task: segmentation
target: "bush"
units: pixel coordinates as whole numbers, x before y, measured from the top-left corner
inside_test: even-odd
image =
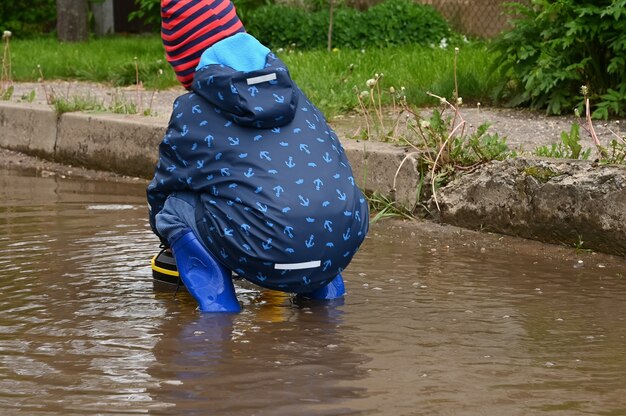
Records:
[[[135,5],[138,6],[138,10],[131,12],[128,17],[128,21],[138,20],[152,27],[156,28],[160,28],[161,21],[160,8],[160,0],[134,0]]]
[[[129,14],[129,21],[132,20],[138,19],[153,27],[160,27],[161,20],[160,9],[160,0],[134,0],[134,2],[140,9]],[[240,19],[245,22],[247,16],[250,11],[266,3],[265,0],[232,0]]]
[[[250,13],[246,26],[246,30],[253,35],[261,42],[271,48],[291,45],[292,42],[305,49],[319,47],[326,44],[324,38],[327,28],[320,13],[309,13],[304,10],[284,5],[269,5],[260,8]]]
[[[10,30],[16,38],[26,38],[49,32],[55,28],[56,20],[56,4],[55,0],[30,0],[26,8],[24,2],[4,1],[0,2],[0,31]]]
[[[557,2],[546,0],[533,0],[531,5],[511,4],[511,13],[517,15],[513,29],[507,32],[495,43],[496,67],[506,75],[507,82],[496,91],[496,95],[510,105],[527,105],[535,109],[545,109],[548,114],[560,114],[577,108],[582,112],[584,98],[580,88],[585,85],[594,108],[594,118],[605,118],[612,116],[626,116],[626,0],[561,0]]]
[[[341,8],[335,11],[333,27],[333,46],[340,48],[382,47],[412,43],[417,44],[438,44],[442,38],[450,37],[451,32],[447,22],[430,6],[416,4],[409,0],[389,0],[363,12],[348,8]],[[330,20],[328,10],[314,12],[282,5],[268,5],[249,12],[245,28],[263,43],[272,48],[277,48],[296,44],[299,48],[310,49],[318,49],[327,47],[327,33]]]

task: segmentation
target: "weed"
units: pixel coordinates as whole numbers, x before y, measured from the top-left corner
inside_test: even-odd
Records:
[[[607,154],[606,150],[602,145],[596,134],[592,121],[592,117],[590,107],[590,100],[588,96],[589,93],[587,85],[583,85],[580,89],[580,91],[584,98],[585,113],[586,123],[582,125],[592,139],[601,158],[606,158]],[[578,118],[580,118],[578,110],[576,108],[575,113]]]
[[[109,110],[117,114],[123,114],[127,115],[132,114],[138,114],[138,109],[136,103],[129,100],[122,94],[117,90],[116,90],[112,97],[110,105]]]
[[[368,140],[374,138],[379,140],[412,147],[415,151],[407,154],[400,164],[394,177],[394,185],[401,168],[408,159],[417,155],[426,167],[429,174],[423,176],[417,198],[422,198],[422,188],[425,183],[429,183],[435,204],[439,210],[436,192],[437,188],[446,184],[459,172],[472,170],[481,164],[494,160],[500,160],[516,155],[508,149],[505,137],[487,133],[490,125],[486,123],[473,130],[468,129],[459,109],[463,99],[459,95],[458,82],[456,74],[459,49],[455,47],[454,56],[454,88],[453,93],[455,105],[451,103],[444,97],[428,92],[427,96],[438,99],[441,107],[433,110],[429,118],[425,118],[408,104],[405,95],[405,88],[401,88],[399,93],[392,87],[387,90],[381,86],[383,75],[378,73],[366,82],[368,90],[357,92],[362,124],[353,137]],[[393,106],[387,114],[383,113],[382,98],[383,94],[389,94]]]
[[[139,77],[139,73],[138,58],[134,56],[135,75],[136,99],[136,103],[138,103],[140,111],[142,110],[142,100],[140,90],[142,86]]]
[[[2,67],[0,75],[0,91],[3,100],[7,100],[11,98],[13,92],[12,87],[12,71],[11,64],[10,43],[10,39],[13,34],[9,31],[4,31],[2,36],[3,44]],[[8,92],[10,88],[12,90]]]
[[[548,167],[532,166],[528,166],[523,171],[525,175],[533,177],[544,184],[553,178],[559,176],[559,173],[554,171]]]
[[[147,116],[154,115],[152,107],[156,91],[152,91],[149,107],[143,109],[142,83],[139,79],[140,74],[136,59],[135,63],[137,69],[135,73],[137,87],[135,90],[135,101],[128,99],[117,88],[111,95],[111,101],[109,105],[89,94],[85,95],[74,95],[70,93],[70,86],[64,93],[56,91],[47,85],[41,65],[37,65],[37,69],[40,75],[38,80],[41,84],[43,88],[47,103],[55,109],[58,114],[62,114],[67,112],[86,111],[107,111],[112,113],[129,115],[140,114]],[[27,96],[21,98],[32,103],[35,97],[35,91],[33,91]]]
[[[439,210],[436,192],[437,188],[446,184],[452,179],[457,172],[466,171],[471,171],[479,165],[494,160],[502,160],[514,155],[508,148],[505,137],[500,138],[498,134],[488,134],[489,123],[485,123],[470,133],[466,128],[466,123],[457,107],[451,104],[447,99],[428,93],[439,100],[442,106],[441,110],[434,109],[431,116],[428,120],[423,119],[409,108],[404,109],[412,114],[416,122],[408,124],[419,141],[410,141],[405,136],[404,141],[415,148],[425,150],[422,157],[430,170],[430,183],[435,204]],[[452,109],[453,115],[447,116],[446,111]],[[458,97],[457,102],[461,102],[462,98]]]
[[[551,149],[538,149],[538,154],[553,157],[566,157],[587,159],[591,150],[587,150],[581,153],[581,147],[579,144],[579,124],[585,130],[592,140],[600,157],[599,162],[605,164],[626,164],[626,139],[619,136],[607,126],[607,128],[614,138],[610,143],[608,148],[602,145],[598,137],[592,122],[592,115],[590,109],[590,100],[588,96],[588,87],[584,85],[579,89],[584,98],[585,118],[585,124],[580,119],[580,113],[578,109],[575,109],[575,114],[579,121],[573,124],[569,134],[565,132],[561,132],[562,144],[556,145],[553,144]]]
[[[618,140],[614,139],[611,141],[608,150],[607,155],[603,162],[609,164],[626,164],[626,140],[623,138],[618,138]]]
[[[580,144],[580,125],[577,123],[573,123],[569,132],[561,132],[561,143],[554,143],[549,146],[545,145],[538,147],[535,151],[535,155],[540,156],[554,158],[582,159],[587,160],[591,152],[591,149],[582,150],[582,146]]]
[[[357,98],[361,120],[364,125],[359,127],[353,136],[355,138],[366,140],[374,138],[384,142],[397,140],[397,129],[402,113],[397,111],[398,105],[406,103],[405,89],[403,86],[398,93],[393,86],[389,88],[388,93],[390,95],[392,104],[391,119],[383,112],[383,95],[386,94],[381,87],[381,81],[383,77],[383,73],[376,73],[373,78],[367,79],[366,84],[368,90],[359,91],[356,87],[354,89],[357,93]],[[394,126],[389,130],[385,127],[391,123]]]
[[[11,100],[12,97],[14,92],[14,87],[12,84],[5,89],[1,90],[0,99],[7,101]]]
[[[69,112],[86,111],[103,111],[106,109],[102,102],[89,95],[85,97],[73,96],[67,98],[65,97],[60,97],[54,100],[53,106],[57,113],[57,114],[61,114]]]
[[[49,105],[53,105],[56,100],[54,92],[52,88],[48,89],[43,73],[41,66],[38,63],[37,68],[40,76],[38,80],[42,85],[46,99],[47,104]]]
[[[584,247],[584,241],[582,235],[578,234],[578,240],[574,245],[576,252],[592,252],[592,250]]]
[[[621,137],[615,133],[612,129],[606,127],[609,131],[615,138],[610,142],[608,149],[605,149],[605,155],[601,162],[608,164],[626,164],[626,138]]]
[[[582,240],[582,235],[579,234],[578,237],[578,241],[575,245],[576,250],[578,250],[583,249],[584,243],[583,238]]]
[[[412,213],[404,207],[397,205],[396,201],[377,192],[375,192],[368,196],[369,207],[377,214],[370,220],[372,224],[384,218],[403,218],[411,220],[415,219]]]
[[[36,97],[36,91],[34,90],[32,90],[28,93],[26,93],[21,96],[21,100],[25,102],[32,103]]]

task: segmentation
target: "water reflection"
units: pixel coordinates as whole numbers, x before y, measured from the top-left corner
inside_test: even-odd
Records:
[[[289,295],[268,291],[259,291],[239,281],[240,295],[246,305],[241,315],[206,315],[190,314],[187,303],[181,303],[164,323],[162,329],[168,336],[161,339],[154,350],[158,365],[151,367],[151,374],[164,381],[152,394],[161,402],[173,404],[179,414],[230,414],[234,415],[263,414],[281,415],[290,414],[340,414],[348,409],[341,405],[343,399],[355,397],[356,391],[339,385],[337,379],[348,380],[365,376],[365,372],[357,367],[368,358],[354,354],[339,330],[343,321],[343,311],[340,303],[323,304],[319,303],[297,304]],[[328,409],[317,409],[316,404],[324,404]]]
[[[343,302],[304,302],[281,293],[266,291],[240,281],[235,284],[244,310],[239,315],[201,315],[190,295],[153,285],[148,262],[158,245],[147,224],[143,186],[31,177],[21,172],[0,171],[0,412],[4,414],[127,414],[332,415],[355,414],[433,415],[626,414],[624,337],[626,261],[620,258],[440,227],[389,222],[376,225],[345,276],[348,293]]]

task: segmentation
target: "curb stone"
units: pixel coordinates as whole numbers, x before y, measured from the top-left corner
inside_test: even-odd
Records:
[[[626,256],[626,166],[597,166],[588,161],[533,158],[516,158],[507,160],[490,162],[474,172],[460,176],[437,192],[440,211],[435,206],[434,197],[430,201],[431,212],[436,212],[439,221],[469,229],[491,231],[551,243],[560,244],[622,256]]]
[[[39,156],[46,156],[55,154],[55,149],[57,134],[57,114],[47,106],[27,104],[16,104],[3,101],[0,105],[0,126],[1,130],[0,139],[0,147],[7,148]]]

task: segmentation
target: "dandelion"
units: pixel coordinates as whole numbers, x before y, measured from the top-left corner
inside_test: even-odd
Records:
[[[454,51],[456,55],[458,55],[460,50],[459,49],[458,47],[455,47]]]
[[[442,38],[439,44],[439,48],[444,49],[446,49],[448,46],[448,40],[446,38]]]
[[[365,99],[365,98],[369,97],[369,91],[361,91],[359,95],[359,96],[361,99]]]
[[[340,50],[340,49],[336,47],[332,49],[333,54],[334,53],[338,53]]]
[[[366,82],[367,87],[371,89],[375,87],[377,82],[376,79],[368,79]]]
[[[11,59],[9,45],[9,41],[12,34],[10,31],[6,30],[3,33],[2,37],[4,44],[3,52],[1,62],[0,88],[0,92],[4,93],[5,89],[5,82],[8,86],[12,83],[11,66]]]
[[[400,89],[399,96],[402,100],[406,101],[406,91],[405,87],[401,87]]]
[[[578,108],[575,108],[574,111],[575,116],[578,118],[580,117],[580,112]]]
[[[582,85],[580,89],[580,91],[583,96],[587,96],[588,94],[588,87],[586,85]]]
[[[462,97],[457,97],[456,102],[457,105],[460,106],[464,103],[463,102]]]
[[[389,91],[391,94],[395,94],[395,92],[396,92],[394,87],[392,85],[389,89]]]

